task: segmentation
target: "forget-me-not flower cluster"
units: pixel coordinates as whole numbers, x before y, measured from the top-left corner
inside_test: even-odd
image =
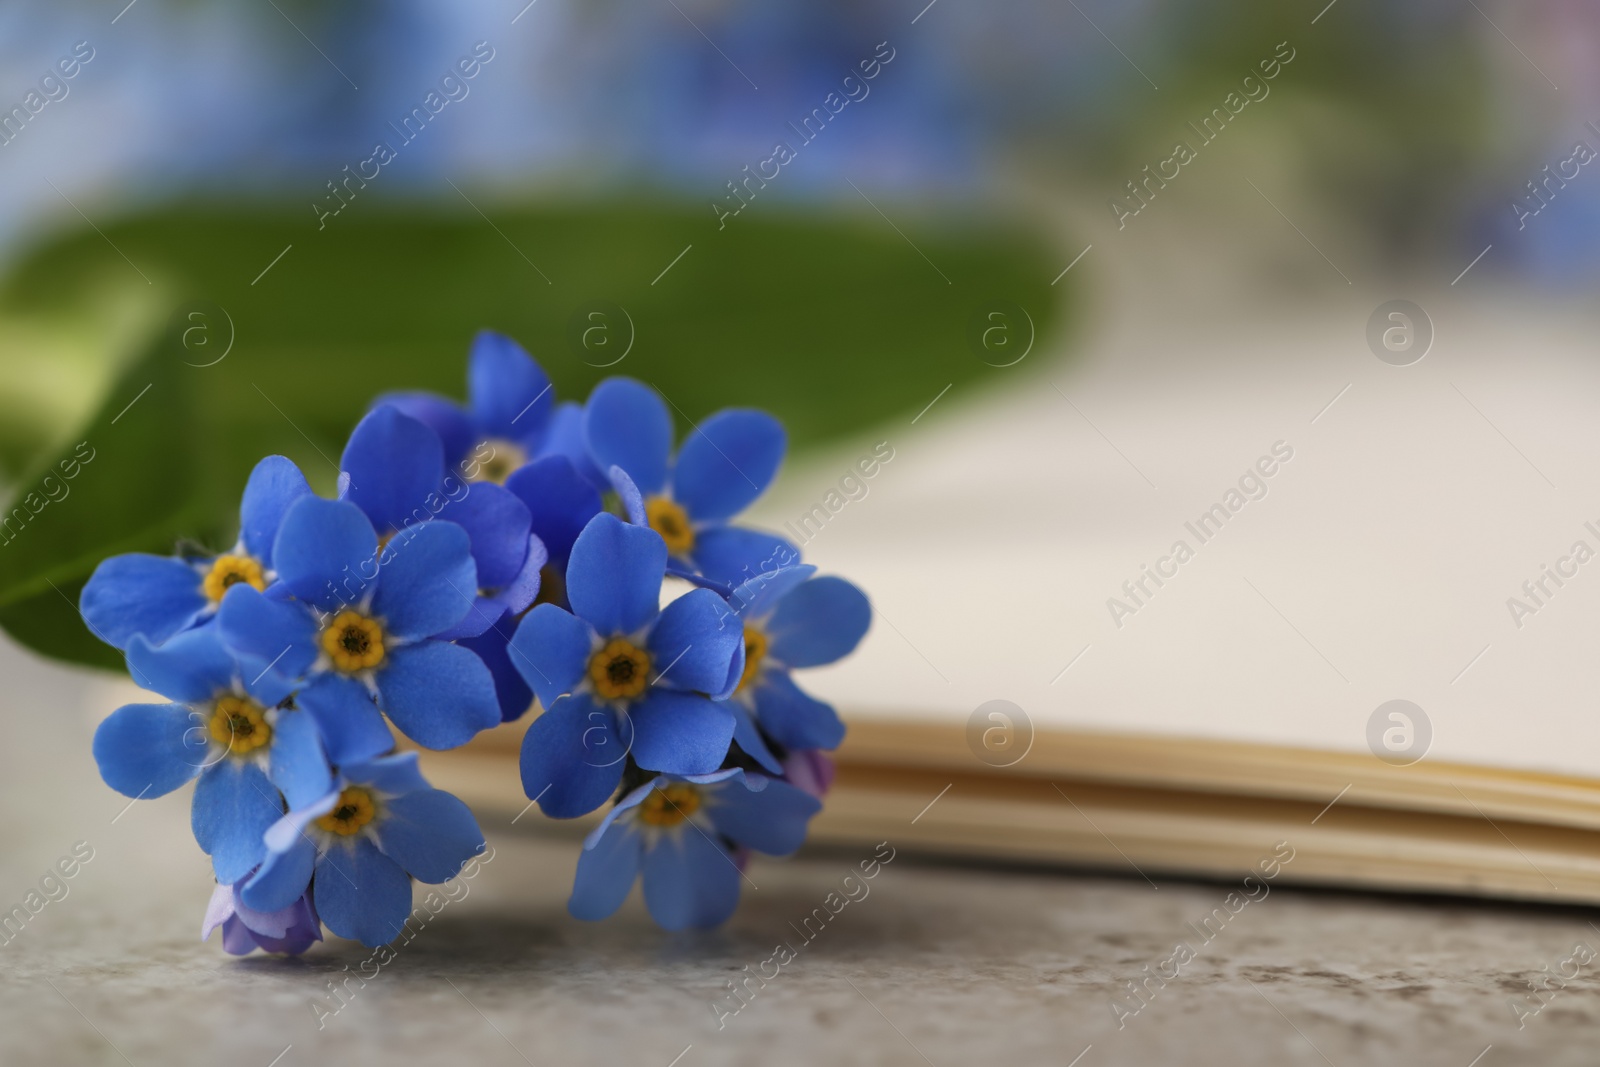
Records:
[[[486,847],[476,820],[462,800],[429,785],[405,744],[447,750],[538,708],[522,739],[522,788],[548,816],[571,819],[611,806],[584,844],[568,910],[584,920],[610,916],[640,880],[646,909],[666,929],[717,925],[732,912],[750,853],[785,855],[799,848],[832,774],[826,755],[845,734],[837,712],[796,685],[792,672],[829,663],[853,651],[871,624],[866,596],[843,579],[817,575],[788,540],[741,524],[737,516],[770,486],[787,448],[782,425],[759,410],[717,411],[676,442],[669,404],[647,384],[624,377],[600,381],[585,403],[557,403],[546,372],[511,338],[485,331],[472,344],[466,404],[420,391],[383,394],[351,432],[330,496],[319,495],[296,465],[280,455],[262,459],[243,487],[237,541],[220,553],[132,554],[105,559],[83,588],[79,608],[93,633],[123,652],[134,681],[160,698],[119,708],[98,727],[92,750],[106,784],[132,799],[159,797],[193,781],[192,828],[217,881],[201,936],[221,927],[226,951],[302,953],[328,932],[376,947],[396,939],[412,910],[412,882],[444,883]]]

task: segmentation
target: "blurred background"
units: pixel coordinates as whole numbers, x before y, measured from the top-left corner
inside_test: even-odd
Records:
[[[466,341],[483,325],[514,334],[547,366],[562,398],[580,398],[605,373],[634,373],[663,389],[685,425],[717,407],[757,400],[787,421],[798,454],[913,414],[957,384],[948,407],[1039,386],[1044,369],[1139,347],[1203,367],[1229,360],[1247,305],[1273,307],[1310,332],[1328,316],[1362,319],[1383,299],[1429,292],[1488,306],[1509,296],[1579,310],[1599,268],[1600,186],[1587,165],[1600,145],[1600,79],[1593,9],[1575,2],[1243,0],[965,4],[950,0],[736,4],[721,0],[388,2],[66,1],[0,7],[0,480],[10,496],[79,440],[115,438],[103,476],[0,554],[0,625],[47,654],[110,664],[67,609],[93,562],[114,551],[227,540],[242,474],[265,451],[290,454],[327,490],[342,437],[375,392],[414,386],[460,394]],[[1129,398],[1163,372],[1148,362],[1113,390]],[[1197,340],[1195,313],[1226,325]]]
[[[1258,264],[1299,238],[1254,225],[1259,206],[1221,154],[1252,161],[1253,181],[1350,273],[1464,264],[1490,241],[1501,245],[1479,273],[1579,292],[1600,264],[1590,233],[1600,219],[1600,183],[1572,181],[1535,225],[1521,225],[1512,204],[1544,168],[1570,158],[1600,95],[1591,10],[1581,3],[1306,2],[1012,2],[983,8],[949,3],[734,3],[694,0],[639,4],[466,0],[462,3],[148,0],[66,0],[0,9],[0,59],[9,119],[0,153],[0,254],[11,275],[6,311],[23,318],[31,303],[95,290],[105,315],[118,294],[165,281],[167,301],[207,295],[183,240],[224,244],[225,225],[197,226],[214,212],[235,228],[261,217],[283,222],[290,238],[249,248],[238,264],[252,276],[302,230],[299,261],[345,252],[374,218],[451,218],[490,236],[526,211],[657,206],[697,215],[684,243],[650,250],[655,271],[698,234],[704,259],[727,234],[713,208],[785,138],[800,148],[733,228],[792,220],[858,220],[894,239],[871,202],[898,223],[995,233],[997,222],[1044,238],[1052,267],[1115,217],[1107,203],[1187,137],[1204,157],[1161,195],[1167,230],[1199,225],[1210,256]],[[515,242],[410,286],[461,279],[542,303],[537,285],[574,279],[549,241]],[[1214,148],[1189,132],[1283,42],[1295,57]],[[156,227],[95,250],[109,271],[21,272],[27,257],[77,234],[96,241],[139,218]],[[893,59],[811,144],[794,131],[882,43]],[[409,144],[400,123],[480,41],[492,58]],[[67,401],[10,366],[2,388],[34,417],[8,427],[8,466],[15,475],[23,437]],[[347,183],[380,140],[398,146],[376,180]],[[92,57],[73,78],[39,85],[77,45]],[[339,180],[363,202],[319,225]],[[389,313],[404,316],[406,303],[391,285]],[[1079,221],[1071,238],[1053,215]],[[150,240],[152,263],[132,254]]]
[[[873,81],[871,94],[761,197],[814,212],[860,207],[848,182],[939,213],[987,214],[1013,182],[1028,181],[1064,197],[1078,192],[1097,204],[1213,107],[1285,39],[1298,54],[1243,138],[1269,149],[1289,193],[1309,199],[1326,227],[1353,227],[1350,249],[1393,264],[1455,257],[1517,227],[1507,203],[1542,166],[1568,157],[1600,95],[1590,8],[1574,1],[1524,5],[1423,0],[1395,3],[1238,0],[1044,3],[1018,0],[991,7],[893,2],[740,4],[706,0],[637,4],[466,0],[462,3],[142,0],[117,13],[115,3],[68,0],[52,5],[7,5],[0,18],[8,109],[81,40],[95,57],[6,149],[0,237],[9,256],[82,219],[61,194],[99,220],[176,203],[286,200],[306,214],[330,178],[364,157],[478,41],[495,56],[464,99],[365,196],[461,207],[450,181],[507,196],[597,200],[653,193],[709,205],[746,163],[752,166],[882,41],[890,43],[892,76]],[[1598,261],[1583,236],[1595,217],[1596,192],[1565,190],[1564,223],[1524,234],[1496,269],[1582,282]]]

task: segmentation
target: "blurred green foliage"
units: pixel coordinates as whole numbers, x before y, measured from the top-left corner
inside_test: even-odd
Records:
[[[1276,150],[1295,162],[1295,171],[1332,210],[1363,224],[1392,257],[1438,251],[1458,231],[1468,176],[1479,171],[1500,141],[1481,13],[1466,4],[1446,14],[1353,6],[1287,5],[1271,0],[1229,0],[1185,11],[1180,39],[1186,42],[1176,88],[1194,111],[1207,112],[1283,40],[1295,50],[1295,60],[1271,86],[1286,112],[1273,131],[1286,139]],[[1172,113],[1170,119],[1179,123],[1200,116]],[[1313,11],[1323,12],[1314,24],[1309,20]]]
[[[96,458],[27,524],[0,532],[0,625],[22,643],[63,660],[116,666],[119,657],[89,636],[74,607],[82,583],[101,558],[126,551],[170,552],[180,539],[219,550],[233,543],[238,496],[252,464],[271,452],[291,456],[323,492],[332,492],[343,438],[378,392],[422,387],[461,397],[469,340],[483,326],[520,340],[549,371],[559,399],[581,399],[605,374],[629,374],[657,386],[676,410],[679,434],[706,413],[730,405],[766,407],[785,421],[798,448],[921,408],[947,385],[997,373],[968,348],[969,322],[993,299],[1023,306],[1046,337],[1063,315],[1054,254],[1042,242],[1001,225],[961,230],[900,219],[904,237],[875,216],[748,215],[719,231],[709,210],[640,202],[533,207],[486,206],[489,217],[358,200],[319,231],[310,212],[248,205],[165,211],[67,235],[25,256],[0,288],[0,390],[0,467],[14,484],[13,510],[78,442],[89,441]],[[598,356],[571,342],[598,300],[623,308],[636,336],[625,360],[599,369],[626,340],[626,325],[610,322],[613,347]]]
[[[1286,171],[1333,214],[1371,239],[1383,262],[1425,261],[1442,252],[1454,252],[1463,213],[1471,212],[1483,170],[1522,147],[1508,132],[1494,100],[1495,81],[1484,41],[1502,44],[1472,5],[1429,10],[1401,5],[1327,4],[1327,0],[1288,4],[1275,0],[1223,0],[1200,4],[1163,0],[1152,9],[1166,47],[1159,56],[1133,49],[1141,67],[1157,76],[1158,92],[1131,70],[1123,74],[1127,89],[1107,105],[1105,120],[1072,142],[1073,164],[1114,183],[1116,193],[1146,165],[1168,156],[1178,139],[1203,152],[1204,141],[1191,130],[1250,75],[1260,80],[1259,62],[1272,58],[1279,43],[1285,41],[1295,56],[1268,85],[1269,97],[1240,115],[1239,126],[1220,135],[1226,142],[1252,141],[1264,167]]]

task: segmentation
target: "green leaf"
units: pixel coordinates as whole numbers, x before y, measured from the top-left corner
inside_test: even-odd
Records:
[[[357,199],[319,230],[313,212],[248,206],[154,213],[65,237],[26,256],[0,289],[0,336],[50,337],[51,343],[0,346],[0,470],[19,472],[12,503],[29,521],[0,529],[0,623],[14,638],[46,654],[77,662],[115,665],[119,658],[89,635],[74,606],[81,585],[101,558],[126,551],[170,552],[180,538],[220,551],[234,542],[239,494],[252,465],[268,453],[288,454],[322,492],[332,492],[343,438],[377,393],[421,387],[461,398],[470,337],[481,327],[501,330],[520,340],[551,374],[559,399],[581,399],[602,376],[625,373],[658,387],[674,409],[679,432],[721,406],[764,406],[786,422],[796,449],[919,410],[946,387],[1028,372],[987,366],[972,347],[974,319],[997,300],[1027,309],[1042,344],[1059,317],[1056,263],[1044,245],[1000,226],[968,233],[930,225],[892,207],[899,231],[876,215],[815,217],[749,210],[720,229],[711,210],[637,202],[534,207],[475,202],[488,216]],[[59,464],[86,440],[96,455],[72,480],[61,480]],[[32,515],[25,502],[41,500],[50,474],[67,492]],[[70,365],[60,381],[45,371]]]
[[[133,366],[111,393],[108,404],[80,431],[75,442],[50,457],[26,478],[0,523],[0,626],[22,643],[53,657],[105,666],[120,666],[120,654],[92,638],[76,607],[81,586],[102,558],[130,550],[170,553],[176,537],[209,531],[216,526],[216,493],[206,491],[204,458],[194,450],[187,428],[194,423],[189,387],[176,362],[157,345]]]

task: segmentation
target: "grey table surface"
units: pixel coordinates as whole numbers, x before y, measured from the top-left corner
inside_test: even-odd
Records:
[[[211,886],[208,864],[189,834],[187,793],[129,806],[98,781],[89,751],[92,679],[0,645],[0,806],[0,909],[22,903],[47,870],[81,841],[94,855],[0,952],[0,1064],[214,1064],[290,1067],[316,1063],[626,1064],[662,1067],[741,1063],[952,1064],[1428,1064],[1595,1063],[1596,961],[1570,965],[1576,946],[1600,946],[1590,911],[1273,888],[1206,943],[1189,927],[1221,904],[1229,885],[1086,873],[948,864],[902,852],[809,942],[795,930],[864,855],[810,850],[787,862],[756,861],[740,910],[721,931],[672,935],[653,928],[636,896],[610,923],[583,924],[563,909],[575,862],[575,842],[485,820],[494,859],[368,982],[348,981],[343,1001],[327,994],[373,955],[357,944],[332,939],[300,959],[232,958],[196,938]],[[1112,1001],[1137,1006],[1126,985],[1157,968],[1183,940],[1197,955],[1120,1024]],[[731,1016],[727,983],[759,970],[781,941],[799,950]],[[1535,998],[1528,982],[1571,972]]]

